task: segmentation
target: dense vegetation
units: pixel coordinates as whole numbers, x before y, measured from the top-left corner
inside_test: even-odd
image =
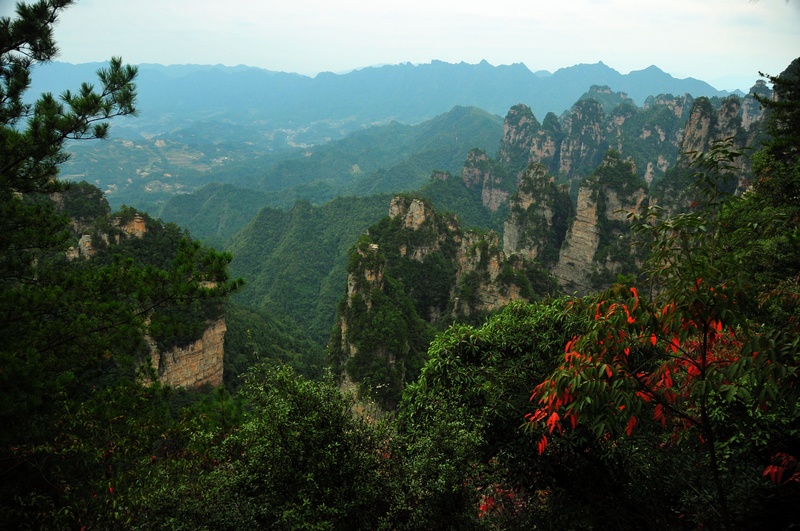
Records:
[[[679,210],[646,204],[626,218],[646,255],[642,268],[601,294],[513,303],[472,325],[440,319],[450,310],[456,238],[475,238],[465,256],[483,266],[498,251],[495,237],[457,233],[454,214],[430,216],[412,232],[398,218],[373,218],[388,205],[388,197],[339,200],[320,207],[299,201],[291,211],[264,209],[238,238],[259,238],[263,249],[297,253],[297,271],[282,270],[241,244],[240,267],[264,294],[275,288],[269,277],[297,274],[299,286],[254,311],[224,301],[242,285],[227,275],[232,256],[203,247],[180,229],[127,207],[114,214],[97,188],[84,182],[70,186],[54,177],[66,159],[65,140],[105,138],[109,119],[136,113],[136,70],[115,59],[99,73],[99,85],[23,103],[33,66],[55,56],[52,26],[71,0],[43,0],[18,6],[16,19],[0,19],[0,385],[0,522],[3,528],[256,529],[788,529],[797,524],[793,509],[800,501],[800,386],[800,58],[772,82],[778,98],[759,100],[768,109],[767,136],[752,161],[755,178],[744,195],[729,194],[741,172],[741,154],[730,139],[711,142],[678,177],[692,183],[684,192],[692,206]],[[342,300],[354,320],[372,314],[357,331],[356,355],[333,357],[357,375],[374,375],[382,416],[344,390],[324,367],[316,341],[325,321],[298,317],[343,291],[339,284],[327,294],[307,292],[337,266],[357,275],[361,296]],[[189,342],[224,309],[234,320],[226,384],[211,392],[178,390],[163,386],[147,362],[147,337],[164,347]],[[629,161],[604,151],[606,162],[584,183],[599,194],[643,187]],[[349,242],[326,227],[344,223],[354,235],[370,229],[348,256]],[[619,227],[605,226],[600,240],[611,245]],[[587,98],[581,109],[602,114],[601,103]],[[278,298],[290,303],[279,320],[272,316]],[[391,351],[393,362],[357,354]],[[427,260],[413,261],[406,254],[426,248]],[[148,230],[133,234],[125,227],[135,220]],[[409,195],[398,198],[407,205],[425,200]],[[380,369],[404,374],[387,380]],[[441,326],[438,335],[421,316]]]
[[[269,313],[284,314],[296,321],[322,347],[327,340],[335,318],[335,309],[340,299],[346,278],[350,247],[369,226],[384,216],[388,210],[389,196],[376,195],[360,198],[339,198],[320,206],[314,206],[305,201],[299,201],[289,212],[265,207],[237,234],[227,248],[236,256],[230,267],[233,273],[248,279],[248,284],[236,297],[236,301]]]
[[[180,226],[189,231],[193,237],[212,246],[223,247],[268,203],[267,194],[251,190],[218,183],[211,183],[190,194],[176,195],[156,210],[158,217],[163,220],[179,222]]]
[[[228,279],[226,268],[231,256],[205,248],[182,235],[177,227],[151,223],[148,234],[127,239],[120,228],[137,213],[127,210],[112,218],[97,188],[85,185],[70,186],[52,177],[67,157],[62,148],[66,139],[101,139],[108,133],[108,118],[135,113],[135,69],[114,58],[107,69],[99,70],[99,91],[84,83],[76,93],[66,92],[58,99],[46,93],[33,104],[23,103],[33,64],[49,60],[55,52],[51,26],[68,1],[54,1],[18,6],[16,20],[2,19],[0,75],[0,145],[0,234],[0,351],[2,398],[0,405],[3,504],[0,513],[6,527],[75,526],[89,506],[100,511],[104,500],[93,501],[92,492],[105,491],[109,475],[127,475],[135,458],[148,451],[139,437],[154,437],[169,416],[158,385],[147,387],[148,367],[137,370],[147,351],[145,333],[159,344],[180,344],[194,337],[219,308],[216,302],[241,284]],[[93,234],[94,257],[75,255],[70,247],[77,247],[74,229],[83,225],[81,232]],[[57,525],[59,514],[66,519]]]

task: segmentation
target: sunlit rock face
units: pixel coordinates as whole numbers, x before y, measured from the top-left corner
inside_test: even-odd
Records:
[[[204,332],[201,338],[183,347],[176,347],[160,353],[154,343],[150,341],[151,358],[160,382],[175,387],[185,387],[192,388],[210,385],[215,387],[221,385],[223,380],[224,337],[227,329],[224,317],[211,322]]]
[[[617,155],[608,155],[596,173],[584,181],[579,190],[575,218],[560,249],[558,261],[552,272],[565,291],[582,295],[608,286],[619,272],[627,274],[638,267],[640,251],[633,245],[627,212],[638,212],[647,198],[646,186],[636,175],[632,164]]]

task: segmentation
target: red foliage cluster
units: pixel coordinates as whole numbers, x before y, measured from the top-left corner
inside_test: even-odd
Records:
[[[783,485],[792,484],[796,484],[800,485],[800,465],[795,457],[787,453],[776,453],[772,458],[772,464],[768,465],[761,475],[770,479],[773,483]],[[788,475],[788,477],[783,476]]]

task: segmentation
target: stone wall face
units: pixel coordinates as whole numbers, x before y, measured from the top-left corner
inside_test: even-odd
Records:
[[[187,346],[174,348],[166,352],[160,352],[156,349],[155,344],[151,342],[151,358],[161,383],[175,387],[199,387],[205,385],[217,386],[222,384],[223,378],[224,337],[226,330],[226,324],[223,317],[215,321],[211,322],[201,338]]]
[[[569,230],[565,241],[561,249],[557,265],[553,270],[553,274],[568,292],[577,292],[580,296],[589,291],[588,273],[598,247],[600,239],[598,227],[598,216],[597,203],[591,199],[591,190],[587,187],[582,187],[579,191],[576,212],[576,218]]]

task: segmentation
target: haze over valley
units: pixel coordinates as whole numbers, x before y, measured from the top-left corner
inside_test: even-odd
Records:
[[[141,114],[134,119],[124,119],[115,125],[112,146],[71,144],[75,154],[62,171],[67,179],[85,179],[104,189],[113,205],[150,206],[175,193],[188,193],[209,182],[233,182],[262,190],[265,186],[247,181],[287,158],[303,158],[318,150],[354,149],[325,145],[360,130],[363,134],[347,141],[352,144],[385,134],[382,148],[396,162],[404,156],[400,128],[388,125],[394,123],[416,127],[458,107],[474,107],[497,117],[498,124],[511,106],[524,102],[541,121],[550,111],[561,116],[595,84],[628,95],[634,104],[642,107],[649,96],[664,94],[722,97],[729,95],[697,79],[676,79],[656,67],[623,75],[602,63],[561,68],[552,74],[532,73],[523,65],[493,67],[485,62],[476,65],[435,62],[425,65],[399,65],[365,69],[342,75],[325,75],[312,78],[257,69],[202,66],[141,66],[139,85]],[[100,65],[56,64],[43,66],[34,88],[36,92],[57,91],[58,84],[91,76]],[[456,171],[471,147],[480,147],[494,153],[500,135],[495,131],[493,138],[469,139],[462,134],[460,151],[448,164],[419,169],[425,178],[432,169]],[[351,164],[369,173],[378,169],[373,163],[351,153]],[[309,170],[298,181],[324,182],[332,177]]]

